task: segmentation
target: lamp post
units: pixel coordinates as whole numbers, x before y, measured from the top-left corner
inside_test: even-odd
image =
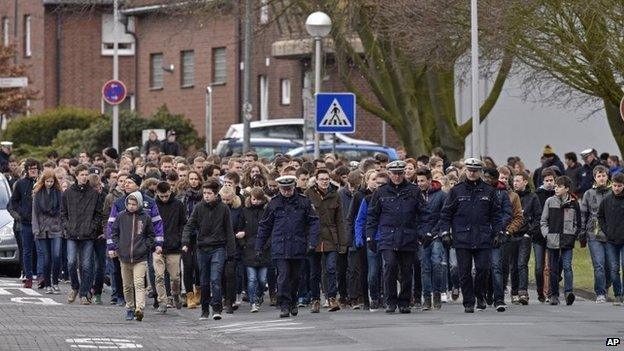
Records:
[[[478,15],[477,0],[471,0],[471,68],[472,112],[472,157],[476,158],[480,158],[480,126],[479,103],[479,62],[478,31]]]
[[[205,151],[209,157],[212,153],[212,94],[212,88],[209,86],[206,87],[205,110],[206,108],[205,115]]]
[[[315,94],[321,93],[321,59],[322,39],[330,33],[332,24],[330,17],[323,12],[318,11],[309,15],[306,21],[306,29],[309,35],[312,36],[315,42]],[[320,139],[319,134],[315,130],[314,137],[314,156],[316,160],[320,157]]]
[[[113,7],[113,31],[114,35],[113,48],[113,79],[118,81],[119,77],[118,38],[118,29],[119,13],[118,0],[114,0]],[[112,136],[112,147],[119,151],[119,105],[115,104],[112,108],[113,121]]]

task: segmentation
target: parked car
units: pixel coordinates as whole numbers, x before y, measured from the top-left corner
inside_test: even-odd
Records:
[[[250,138],[276,138],[303,141],[304,137],[304,120],[301,118],[286,118],[284,119],[275,119],[263,121],[251,121],[250,126],[251,131]],[[226,133],[222,142],[228,139],[236,139],[243,138],[243,123],[232,124]],[[378,145],[370,141],[352,138],[344,134],[336,133],[336,138],[338,143],[342,143],[364,145]],[[322,134],[322,140],[330,141],[332,136],[331,134]],[[312,140],[312,135],[307,135],[308,140]]]
[[[375,154],[381,153],[387,155],[391,161],[398,159],[398,155],[395,149],[378,145],[360,145],[340,144],[336,144],[336,153],[340,156],[345,156],[350,161],[359,161],[366,158],[371,158],[375,156]],[[332,143],[324,142],[320,144],[320,154],[332,153]],[[301,157],[304,153],[304,146],[288,151],[288,155],[295,157]],[[308,144],[305,149],[306,153],[310,154],[314,152],[314,145]]]
[[[7,180],[4,175],[0,174],[0,268],[4,271],[10,270],[13,272],[19,272],[20,260],[20,256],[14,232],[14,220],[8,210],[8,206],[11,195],[11,190]]]
[[[302,143],[286,139],[266,138],[250,138],[250,149],[256,152],[259,158],[267,158],[271,160],[275,157],[276,154],[285,154],[291,150],[302,146]],[[228,157],[234,154],[242,154],[243,146],[243,139],[241,138],[222,140],[218,145],[216,151],[220,157]]]

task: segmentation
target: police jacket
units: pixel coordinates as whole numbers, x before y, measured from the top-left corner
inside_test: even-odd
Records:
[[[420,236],[430,232],[429,213],[427,205],[420,190],[416,185],[405,180],[397,186],[391,182],[380,187],[373,194],[368,205],[366,228],[366,238],[373,240],[377,231],[379,231],[378,249],[384,250],[417,251]]]
[[[467,180],[454,186],[448,194],[440,214],[440,219],[438,223],[438,233],[452,232],[453,238],[453,244],[456,248],[469,249],[492,249],[492,241],[495,234],[504,230],[501,210],[495,189],[479,179],[475,181]]]
[[[300,194],[296,194],[287,198],[280,194],[272,198],[267,207],[263,217],[259,222],[258,235],[255,246],[255,251],[262,251],[266,244],[267,240],[271,240],[271,254],[273,259],[304,259],[309,248],[315,248],[319,240],[319,219],[308,198]]]

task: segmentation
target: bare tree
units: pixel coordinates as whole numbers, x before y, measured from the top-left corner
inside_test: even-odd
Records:
[[[36,99],[37,95],[37,92],[28,88],[0,88],[0,115],[4,116],[5,118],[15,114],[22,114],[28,111],[29,109],[27,105],[28,100]],[[9,47],[0,45],[0,77],[22,77],[27,76],[27,65],[15,65],[13,60],[15,53],[14,47],[10,46]]]

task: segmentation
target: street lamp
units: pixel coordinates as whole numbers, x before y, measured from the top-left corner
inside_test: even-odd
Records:
[[[211,86],[206,86],[205,109],[205,151],[209,157],[212,153],[212,90]]]
[[[472,116],[472,157],[476,158],[480,158],[480,137],[479,92],[479,58],[478,35],[478,13],[477,0],[471,0],[471,64]]]
[[[313,37],[315,42],[315,94],[320,93],[321,87],[321,51],[322,39],[330,33],[332,24],[330,17],[323,12],[318,11],[309,15],[306,21],[306,29],[309,35]],[[320,141],[319,134],[315,130],[314,137],[314,155],[315,159],[320,158]]]

